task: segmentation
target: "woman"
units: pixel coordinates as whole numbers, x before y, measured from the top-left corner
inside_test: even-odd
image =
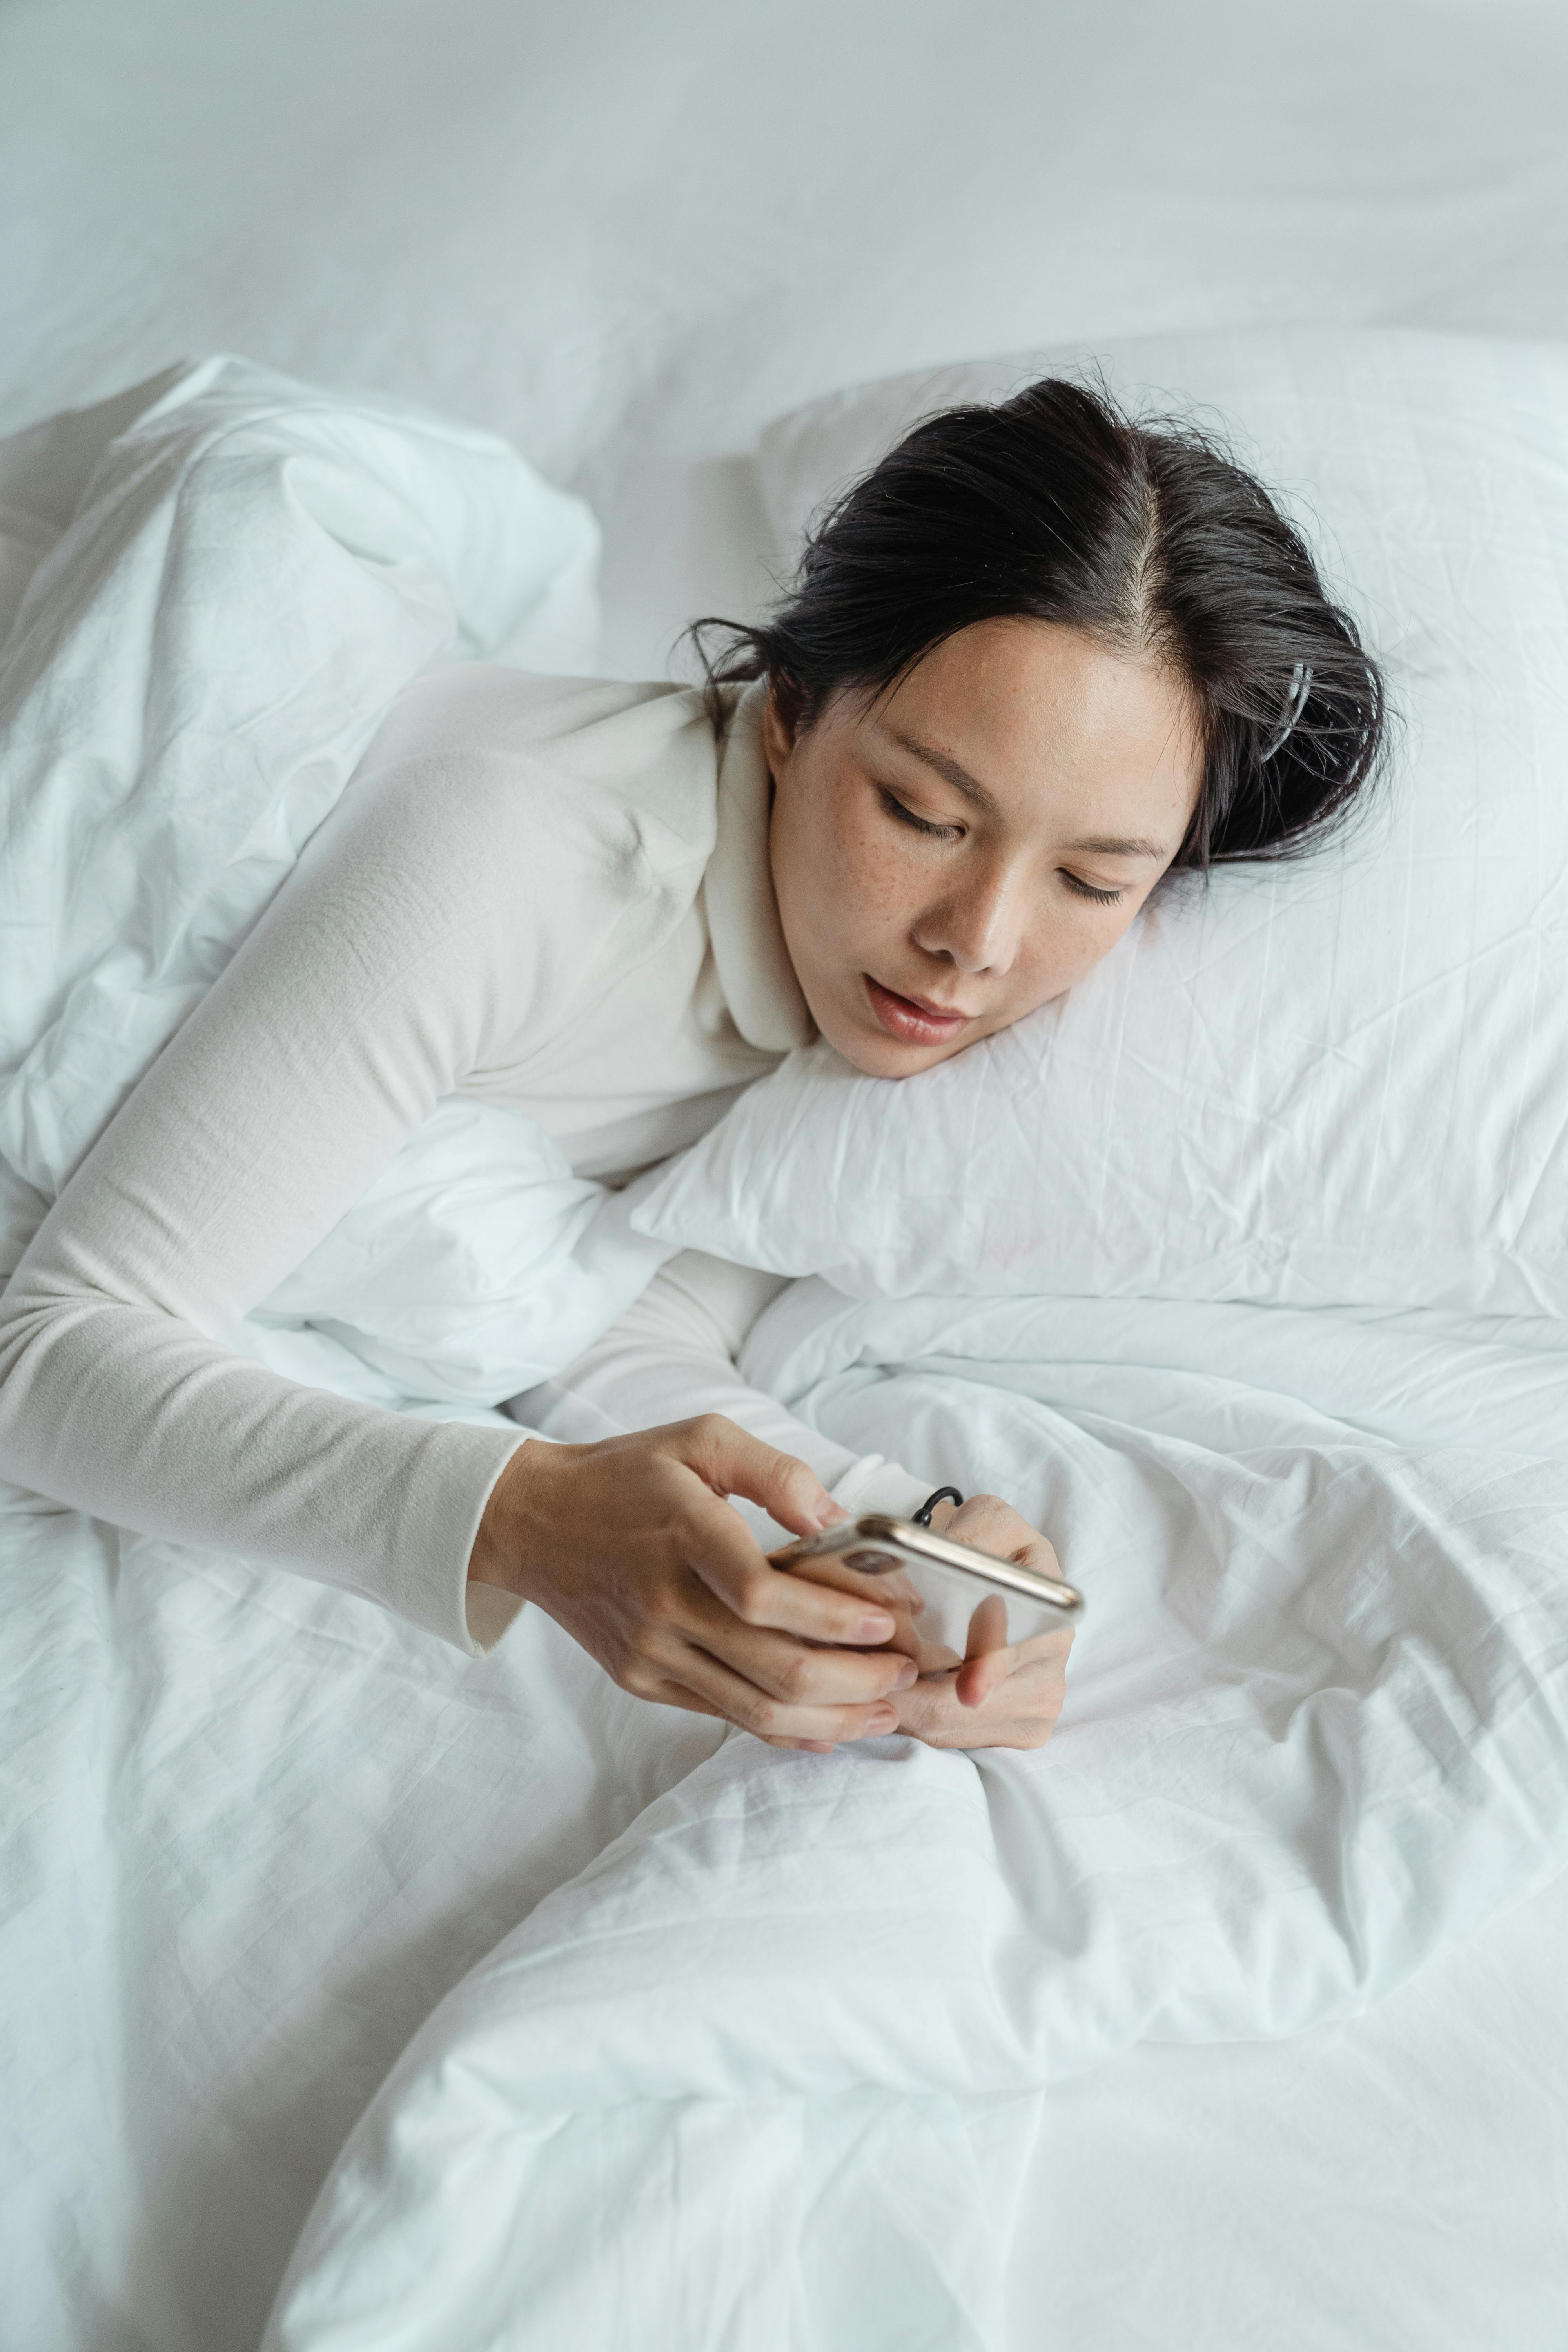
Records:
[[[862,1071],[897,1078],[935,1064],[1065,991],[1110,949],[1166,872],[1294,849],[1339,818],[1375,769],[1384,720],[1379,675],[1262,488],[1194,434],[1133,427],[1091,391],[1047,381],[997,408],[952,411],[921,426],[826,518],[776,619],[731,635],[706,694],[458,669],[419,680],[396,705],[341,804],[242,950],[109,1129],[46,1221],[0,1305],[0,1470],[49,1495],[124,1525],[281,1561],[359,1591],[466,1648],[484,1645],[533,1600],[638,1696],[730,1719],[781,1744],[818,1748],[900,1727],[944,1745],[1039,1744],[1059,1706],[1065,1636],[1007,1649],[994,1603],[977,1612],[965,1661],[923,1650],[907,1612],[773,1572],[731,1495],[804,1534],[856,1507],[912,1508],[929,1481],[879,1461],[858,1462],[740,1384],[729,1360],[776,1284],[695,1257],[677,1261],[615,1333],[521,1411],[575,1444],[399,1416],[289,1383],[225,1348],[224,1336],[304,1257],[445,1094],[524,1108],[562,1142],[580,1173],[617,1180],[700,1135],[744,1085],[817,1033]],[[981,1496],[951,1521],[957,1534],[1048,1569],[1050,1545],[997,1498]]]

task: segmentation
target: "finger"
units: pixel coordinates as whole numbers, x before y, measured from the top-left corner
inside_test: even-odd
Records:
[[[899,1650],[806,1645],[786,1633],[746,1624],[707,1591],[693,1592],[692,1621],[682,1628],[682,1638],[720,1661],[763,1692],[794,1705],[869,1705],[909,1687],[918,1677],[914,1658]]]
[[[1069,1626],[1054,1629],[1003,1649],[983,1653],[974,1646],[974,1623],[972,1620],[969,1656],[955,1680],[955,1689],[961,1705],[972,1708],[984,1705],[1006,1682],[1017,1693],[1035,1682],[1044,1670],[1047,1678],[1059,1686],[1063,1663],[1072,1644],[1075,1630]]]
[[[1012,1671],[1016,1654],[1008,1647],[1006,1605],[1001,1595],[988,1595],[973,1612],[968,1630],[964,1664],[959,1670],[954,1687],[961,1705],[973,1709],[983,1705]]]
[[[879,1649],[898,1649],[919,1664],[924,1645],[909,1605],[884,1593],[884,1580],[837,1573],[837,1561],[827,1561],[827,1573],[823,1573],[823,1561],[805,1559],[786,1572],[805,1583],[831,1584],[836,1592],[849,1592],[856,1596],[864,1585],[869,1585],[869,1608],[861,1622],[869,1626],[875,1609],[886,1609],[893,1625],[890,1635],[876,1644],[853,1644],[858,1650],[868,1645]]]
[[[808,1640],[832,1644],[877,1645],[891,1641],[898,1628],[894,1613],[880,1605],[801,1577],[780,1572],[769,1564],[738,1515],[716,1497],[710,1499],[695,1489],[684,1556],[687,1564],[710,1593],[745,1623],[772,1627]]]
[[[702,1649],[689,1646],[670,1676],[699,1697],[706,1698],[731,1722],[763,1738],[789,1738],[831,1744],[886,1734],[897,1728],[897,1709],[887,1700],[861,1706],[795,1706],[763,1691]]]
[[[999,1595],[990,1595],[979,1604],[972,1618],[966,1643],[966,1658],[955,1679],[955,1693],[961,1705],[971,1709],[983,1706],[1013,1670],[1016,1656],[1006,1642],[1006,1608]]]
[[[959,1512],[950,1531],[957,1538],[1025,1567],[1032,1572],[1056,1583],[1064,1580],[1059,1557],[1049,1540],[996,1496],[976,1496]]]
[[[900,1729],[938,1748],[973,1749],[986,1748],[1037,1749],[1047,1744],[1058,1722],[1065,1693],[1060,1661],[1037,1661],[1011,1674],[982,1710],[965,1708],[956,1698],[956,1675],[922,1679],[900,1703]]]
[[[992,1594],[981,1601],[973,1614],[969,1624],[965,1653],[966,1658],[973,1659],[1007,1645],[1007,1612],[1005,1600],[999,1594]]]
[[[1007,1680],[1011,1672],[1010,1653],[1005,1650],[990,1653],[979,1659],[967,1662],[958,1669],[954,1681],[954,1687],[960,1705],[970,1709],[981,1708]]]
[[[647,1690],[638,1694],[646,1701],[699,1714],[718,1721],[730,1721],[719,1706],[667,1677],[651,1681]],[[816,1753],[832,1753],[834,1743],[826,1740],[773,1737],[765,1743],[781,1749]]]
[[[903,1596],[901,1577],[879,1577],[847,1569],[841,1559],[834,1556],[792,1559],[783,1552],[773,1556],[771,1564],[801,1581],[826,1587],[865,1602],[868,1623],[876,1612],[886,1612],[894,1628],[882,1645],[900,1648],[912,1656],[918,1655],[921,1644],[915,1626],[916,1606]]]
[[[685,1440],[680,1455],[721,1496],[739,1495],[763,1508],[776,1523],[803,1537],[841,1523],[847,1516],[805,1462],[772,1447],[721,1414],[707,1414],[680,1426],[677,1433]]]

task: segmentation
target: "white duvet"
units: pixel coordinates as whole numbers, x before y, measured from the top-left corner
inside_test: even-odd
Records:
[[[1194,2042],[1277,2037],[1357,2011],[1568,1859],[1568,1474],[1556,1457],[1565,1395],[1563,1350],[1382,1319],[1085,1303],[847,1303],[803,1284],[758,1327],[751,1370],[854,1446],[891,1448],[994,1484],[1050,1527],[1091,1600],[1060,1731],[1038,1757],[938,1755],[898,1740],[823,1759],[774,1755],[737,1736],[666,1791],[499,1945],[423,2025],[349,2143],[304,2234],[268,2342],[280,2347],[550,2346],[614,2340],[630,2306],[647,2347],[976,2346],[998,2343],[997,2260],[1030,2095],[1144,2039]]]

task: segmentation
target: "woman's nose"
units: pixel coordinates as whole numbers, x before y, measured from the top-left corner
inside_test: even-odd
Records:
[[[1005,972],[1011,969],[1020,945],[1020,895],[1001,880],[985,888],[973,890],[929,910],[913,927],[914,941],[927,953],[948,960],[965,973]]]

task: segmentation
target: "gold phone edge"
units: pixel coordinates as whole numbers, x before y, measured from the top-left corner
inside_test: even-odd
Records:
[[[935,1531],[883,1513],[863,1513],[816,1538],[801,1538],[768,1556],[776,1566],[786,1567],[792,1558],[831,1557],[857,1542],[883,1539],[914,1554],[915,1558],[994,1585],[1067,1615],[1082,1613],[1085,1606],[1083,1592],[1063,1580],[1047,1579],[972,1546],[951,1543]],[[986,1561],[986,1570],[970,1565],[975,1559]],[[968,1554],[968,1558],[950,1558],[949,1553]]]

